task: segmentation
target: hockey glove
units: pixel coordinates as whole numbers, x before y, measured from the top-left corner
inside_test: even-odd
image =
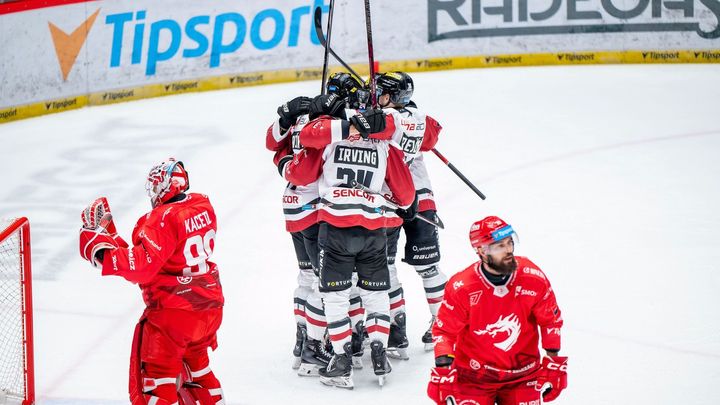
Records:
[[[87,260],[95,267],[102,267],[103,253],[103,249],[114,249],[119,247],[118,243],[105,231],[101,228],[94,230],[80,228],[79,245],[80,254],[83,259]]]
[[[419,201],[416,193],[413,203],[409,207],[405,209],[401,208],[396,209],[396,214],[405,221],[411,221],[417,216],[418,212],[418,205]]]
[[[289,101],[278,107],[277,112],[280,118],[279,120],[280,128],[287,129],[294,124],[298,117],[309,112],[309,108],[312,101],[310,97],[299,96]]]
[[[99,197],[81,212],[82,226],[84,229],[95,230],[101,228],[113,238],[119,246],[127,248],[128,245],[117,233],[116,227],[113,220],[108,201],[105,197]]]
[[[337,94],[329,94],[321,95],[315,97],[312,101],[309,108],[309,114],[311,120],[321,115],[329,115],[338,118],[344,118],[344,112],[346,101]]]
[[[439,405],[455,404],[454,394],[455,390],[455,386],[457,379],[457,370],[451,367],[436,367],[431,370],[430,382],[428,383],[427,392],[429,398]]]
[[[555,400],[567,386],[567,357],[559,356],[545,357],[542,360],[540,373],[537,380],[536,389],[542,392],[543,402],[549,402]]]
[[[364,139],[368,139],[371,134],[382,132],[386,129],[386,124],[385,113],[380,109],[371,109],[363,112],[350,118],[351,123],[358,131]]]

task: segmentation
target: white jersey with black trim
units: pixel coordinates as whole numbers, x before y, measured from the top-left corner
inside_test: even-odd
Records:
[[[299,186],[288,183],[284,191],[283,198],[283,211],[286,222],[286,230],[289,232],[299,232],[317,223],[317,208],[320,201],[318,187],[318,181],[305,186]],[[293,153],[298,153],[302,148],[299,138],[300,131],[309,121],[309,116],[306,114],[299,117],[296,121],[295,125],[288,130]]]
[[[398,144],[403,152],[405,157],[405,161],[409,166],[419,201],[419,210],[435,209],[432,187],[430,180],[423,158],[421,150],[425,136],[426,122],[426,114],[413,107],[406,107],[402,109],[388,108],[382,109],[386,114],[391,115],[394,119],[396,129],[391,139]]]
[[[380,193],[385,183],[389,142],[379,140],[361,140],[351,141],[346,140],[332,143],[323,150],[323,161],[322,174],[319,179],[320,211],[318,219],[339,227],[362,226],[368,229],[374,229],[385,227],[386,218],[386,212],[393,210]],[[367,192],[351,187],[354,180],[368,188],[372,192]]]

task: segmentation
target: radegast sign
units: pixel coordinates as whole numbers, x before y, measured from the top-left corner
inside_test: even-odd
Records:
[[[428,0],[428,41],[432,42],[446,39],[563,34],[598,33],[694,32],[704,39],[714,39],[720,37],[720,0]]]

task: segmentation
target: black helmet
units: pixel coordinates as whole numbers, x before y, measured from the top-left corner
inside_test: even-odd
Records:
[[[377,98],[385,94],[390,94],[390,102],[400,106],[404,106],[409,103],[414,91],[414,84],[412,79],[407,73],[398,71],[389,72],[376,76],[376,92]]]
[[[364,108],[368,101],[369,97],[369,93],[365,88],[362,82],[353,76],[345,72],[339,72],[331,75],[328,80],[326,87],[328,94],[336,94],[347,100],[348,107],[353,109]]]

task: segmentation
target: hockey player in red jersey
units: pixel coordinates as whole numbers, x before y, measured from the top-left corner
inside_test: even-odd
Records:
[[[381,381],[391,368],[386,355],[387,340],[390,325],[388,296],[389,278],[386,255],[388,211],[394,211],[380,193],[384,186],[391,192],[394,203],[404,209],[410,208],[415,197],[411,174],[404,162],[402,152],[389,142],[368,139],[368,134],[383,130],[385,120],[382,111],[375,110],[361,116],[369,128],[362,123],[360,117],[353,115],[350,120],[334,119],[322,116],[306,125],[303,131],[320,131],[329,136],[333,133],[342,139],[319,149],[307,148],[300,152],[282,159],[278,167],[286,179],[294,184],[306,184],[319,180],[320,205],[318,216],[320,223],[318,260],[320,279],[320,289],[323,295],[329,334],[335,353],[327,367],[320,370],[321,382],[346,388],[353,387],[352,374],[351,321],[348,315],[353,272],[357,272],[360,291],[367,315],[365,325],[369,338],[374,371]],[[356,188],[357,183],[363,185],[364,189]]]
[[[83,226],[80,232],[80,255],[102,270],[102,275],[116,275],[140,286],[146,306],[135,330],[130,362],[129,392],[132,405],[211,404],[223,404],[224,400],[220,383],[210,368],[208,350],[217,348],[216,332],[221,323],[224,300],[217,265],[209,260],[213,251],[217,225],[214,210],[207,196],[195,193],[188,193],[189,179],[183,163],[171,158],[152,168],[148,175],[146,187],[153,209],[139,219],[133,231],[130,246],[117,235],[107,201],[103,198],[98,199],[83,211]]]
[[[482,405],[500,404],[505,405],[541,404],[541,399],[546,402],[554,400],[567,385],[567,357],[558,356],[561,342],[560,333],[563,322],[552,287],[543,271],[526,257],[514,256],[515,236],[513,228],[498,217],[490,216],[473,224],[470,230],[470,241],[480,260],[452,277],[447,284],[443,301],[432,331],[435,341],[435,367],[432,371],[428,391],[430,398],[439,404],[472,403]],[[539,349],[540,342],[547,356],[540,356]]]

